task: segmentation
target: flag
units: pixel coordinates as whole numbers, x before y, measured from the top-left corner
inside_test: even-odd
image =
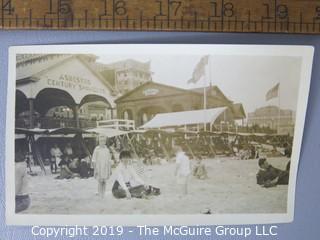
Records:
[[[209,55],[207,55],[202,57],[196,66],[193,72],[191,80],[190,78],[187,83],[195,83],[199,81],[204,74],[205,76],[205,67],[208,63],[209,57]]]
[[[276,85],[267,92],[266,97],[266,101],[267,101],[274,98],[278,97],[279,93],[279,87],[280,83],[279,83]]]

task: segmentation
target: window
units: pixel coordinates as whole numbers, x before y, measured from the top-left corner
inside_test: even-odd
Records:
[[[129,117],[128,111],[125,111],[123,115],[123,117],[126,121],[127,119],[128,121]]]
[[[146,113],[143,113],[142,118],[142,122],[143,124],[147,122],[148,121],[148,117]]]

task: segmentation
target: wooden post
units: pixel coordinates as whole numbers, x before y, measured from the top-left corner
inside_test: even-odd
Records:
[[[27,100],[29,100],[29,128],[32,129],[34,128],[34,100],[35,99],[31,98]]]
[[[79,111],[79,106],[80,105],[76,104],[73,109],[74,117],[74,119],[76,123],[76,128],[80,128],[82,126],[80,126]]]

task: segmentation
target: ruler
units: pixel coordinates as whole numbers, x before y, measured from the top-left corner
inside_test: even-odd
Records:
[[[1,0],[0,29],[30,29],[85,30],[162,31],[184,31],[213,32],[254,32],[277,33],[297,33],[320,34],[320,0]]]

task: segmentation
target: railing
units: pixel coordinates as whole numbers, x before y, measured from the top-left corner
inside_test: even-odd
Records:
[[[37,118],[34,120],[34,124],[33,124],[35,128],[49,129],[56,128],[73,127],[73,128],[77,127],[77,123],[76,120],[72,119],[64,118],[59,118],[46,117],[42,118]],[[81,129],[89,128],[93,128],[97,126],[97,122],[95,121],[84,119],[79,119],[79,124]],[[23,128],[30,128],[31,125],[28,119],[24,118],[18,118],[15,123],[16,127]]]
[[[116,119],[111,119],[113,120],[108,120],[98,121],[97,123],[97,127],[107,128],[111,128],[119,130],[131,130],[135,129],[135,124],[134,120]]]

